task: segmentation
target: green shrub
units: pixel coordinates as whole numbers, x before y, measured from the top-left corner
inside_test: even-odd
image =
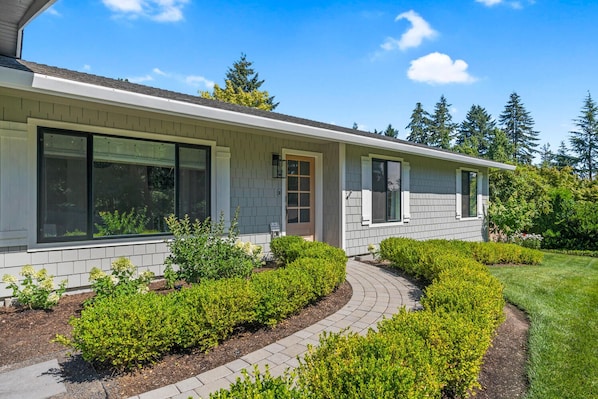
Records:
[[[440,397],[440,382],[433,364],[432,355],[421,336],[407,330],[402,333],[392,334],[379,334],[371,331],[365,337],[352,332],[347,335],[335,334],[323,334],[320,338],[319,348],[311,348],[299,367],[297,384],[312,398],[348,399],[353,398],[421,398]]]
[[[12,290],[12,296],[17,298],[19,303],[32,309],[49,309],[55,306],[66,290],[67,280],[63,280],[59,284],[58,290],[54,286],[54,276],[48,274],[46,269],[43,268],[36,272],[34,268],[30,265],[26,265],[22,269],[20,273],[25,279],[19,284],[23,287],[19,288],[18,279],[14,276],[5,274],[1,281],[7,284],[7,288]]]
[[[270,248],[275,258],[280,265],[285,265],[297,259],[303,252],[304,248],[307,243],[302,237],[289,235],[287,236],[281,236],[271,240]]]
[[[108,236],[132,234],[140,234],[145,231],[145,227],[149,219],[146,215],[147,213],[147,208],[145,207],[138,210],[132,208],[129,213],[116,210],[114,212],[104,211],[100,211],[99,214],[102,220],[102,224],[95,224],[97,230],[98,232],[94,236]]]
[[[255,309],[257,302],[257,298],[249,282],[244,279],[234,278],[209,281],[205,281],[201,284],[184,289],[171,295],[168,299],[170,310],[177,321],[178,329],[173,338],[177,346],[183,348],[198,348],[202,350],[206,350],[217,345],[220,341],[230,335],[235,327],[245,323],[252,323],[255,318]]]
[[[95,294],[87,303],[107,297],[112,297],[124,295],[129,295],[148,292],[148,286],[154,276],[153,272],[147,271],[140,273],[138,277],[134,278],[136,268],[129,259],[122,257],[111,263],[111,274],[108,275],[96,267],[92,268],[89,279],[91,283],[91,287]]]
[[[69,323],[73,326],[72,341],[62,337],[57,337],[58,341],[80,351],[85,360],[104,365],[113,367],[120,370],[133,368],[158,359],[172,348],[174,343],[172,339],[177,333],[177,325],[165,297],[151,292],[144,295],[139,294],[127,296],[108,297],[94,302],[92,306],[87,306],[82,310],[80,318],[73,318]]]
[[[227,389],[222,389],[214,393],[210,394],[210,399],[296,399],[305,398],[305,395],[293,384],[294,378],[292,374],[286,373],[282,376],[272,378],[267,365],[264,374],[260,373],[258,366],[256,365],[251,376],[246,370],[242,370],[243,379],[239,378]]]
[[[187,215],[181,220],[172,215],[165,220],[174,238],[168,242],[170,253],[165,261],[165,277],[171,286],[178,280],[183,280],[189,283],[197,283],[203,280],[237,277],[245,278],[249,276],[253,268],[259,266],[260,262],[256,261],[253,254],[247,254],[242,246],[236,245],[238,235],[237,228],[237,214],[233,219],[227,234],[225,234],[225,222],[222,214],[218,223],[212,224],[209,219],[204,222],[196,220],[192,223]],[[174,271],[174,265],[178,265],[178,271]]]

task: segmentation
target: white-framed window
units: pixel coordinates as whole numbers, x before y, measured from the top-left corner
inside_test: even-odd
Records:
[[[406,223],[410,221],[409,204],[409,181],[410,165],[402,159],[374,154],[361,158],[362,184],[362,225],[373,226]]]
[[[462,219],[483,218],[483,202],[482,193],[483,177],[482,173],[477,170],[471,169],[459,168],[456,172],[456,219]]]

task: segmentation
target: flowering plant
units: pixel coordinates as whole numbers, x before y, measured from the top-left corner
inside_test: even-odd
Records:
[[[367,248],[369,253],[372,255],[375,260],[377,260],[379,257],[379,248],[374,244],[370,243]]]
[[[19,274],[25,278],[20,284],[22,288],[19,287],[17,278],[13,275],[5,274],[2,279],[2,282],[6,283],[8,288],[12,290],[12,296],[17,298],[18,302],[22,305],[28,306],[31,309],[49,309],[56,305],[66,290],[67,280],[60,281],[59,288],[55,290],[54,283],[54,276],[48,274],[46,269],[44,268],[36,272],[34,268],[30,265],[25,265]]]
[[[540,249],[543,238],[544,237],[540,234],[516,233],[509,237],[509,242],[520,245],[524,247],[535,249]]]
[[[154,273],[150,271],[141,272],[135,279],[134,276],[137,267],[127,258],[122,257],[111,263],[111,274],[109,275],[96,267],[92,268],[89,279],[92,287],[96,294],[94,299],[124,295],[129,295],[137,293],[145,293],[149,291],[148,285],[154,277]]]
[[[235,244],[236,247],[240,249],[256,264],[263,264],[263,253],[262,246],[254,244],[248,241],[246,242],[241,241],[237,241]]]

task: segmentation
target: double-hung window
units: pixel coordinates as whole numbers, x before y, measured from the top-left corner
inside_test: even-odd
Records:
[[[362,225],[371,225],[389,223],[409,222],[409,211],[409,164],[400,159],[391,159],[372,155],[367,157],[362,157]]]
[[[209,147],[102,135],[45,128],[40,128],[38,134],[38,242],[85,240],[90,239],[167,233],[165,218],[172,214],[179,216],[188,215],[193,219],[203,220],[210,215],[210,152]]]
[[[479,218],[483,217],[482,200],[482,174],[474,170],[458,169],[456,177],[457,191],[457,207],[456,211],[457,219],[475,218]]]

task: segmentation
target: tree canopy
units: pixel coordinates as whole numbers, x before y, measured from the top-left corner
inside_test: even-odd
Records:
[[[245,54],[241,54],[240,59],[232,64],[234,65],[227,70],[225,77],[225,84],[224,89],[215,83],[212,93],[205,91],[200,91],[200,96],[202,97],[264,110],[271,111],[275,109],[279,103],[274,103],[274,96],[270,96],[269,92],[260,89],[265,80],[259,80],[259,74],[252,67],[253,63],[247,60]]]
[[[512,146],[512,158],[516,163],[531,164],[533,160],[536,150],[539,132],[534,130],[534,121],[522,102],[520,96],[514,91],[510,96],[509,100],[499,118],[499,123],[506,134]]]
[[[588,92],[581,110],[580,116],[576,119],[574,119],[574,123],[577,129],[570,132],[570,142],[572,146],[572,150],[576,156],[575,165],[580,175],[586,177],[591,181],[596,175],[598,164],[598,108],[590,93]]]

